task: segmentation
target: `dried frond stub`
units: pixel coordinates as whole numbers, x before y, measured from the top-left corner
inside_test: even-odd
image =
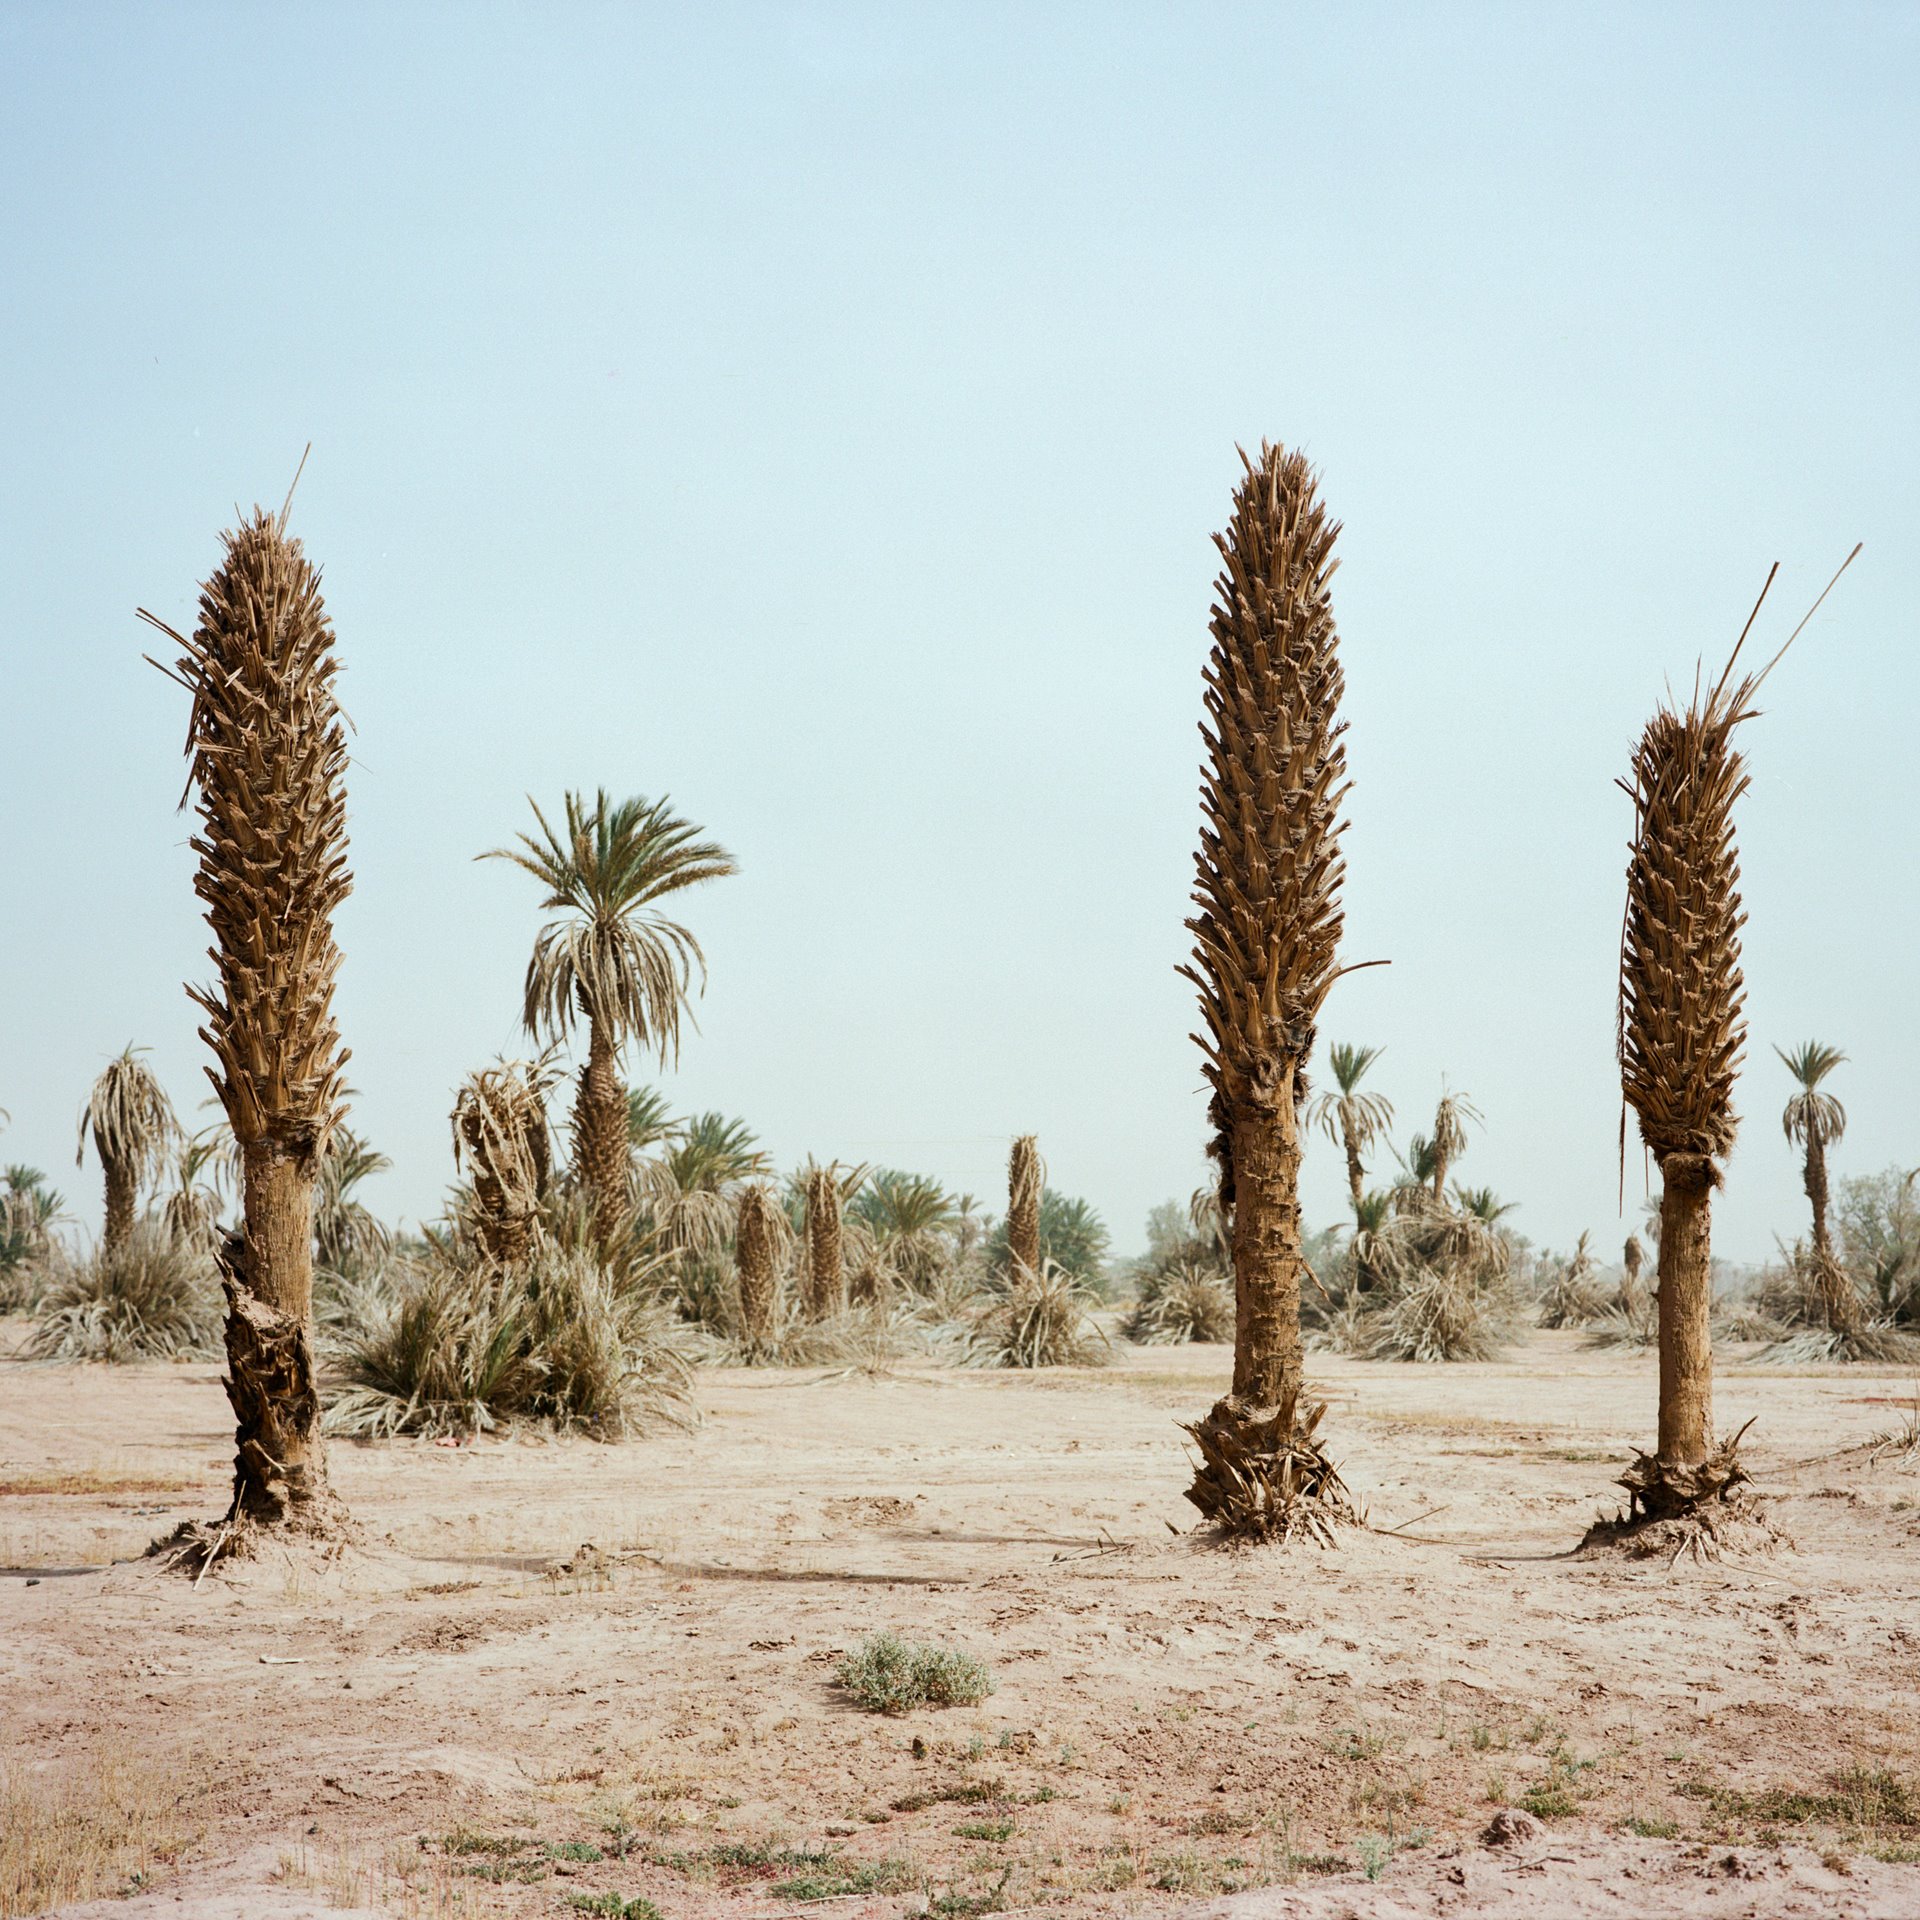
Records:
[[[1365,1524],[1361,1514],[1316,1435],[1326,1406],[1285,1401],[1269,1415],[1251,1416],[1229,1400],[1221,1400],[1203,1420],[1184,1426],[1201,1454],[1193,1485],[1185,1493],[1206,1519],[1231,1537],[1252,1541],[1284,1541],[1299,1534],[1321,1545],[1333,1545],[1337,1524]]]
[[[310,1163],[341,1108],[346,1059],[331,1009],[340,958],[331,917],[350,891],[345,816],[346,728],[334,691],[338,667],[318,572],[279,518],[259,508],[224,538],[225,559],[202,589],[196,633],[181,640],[177,672],[193,691],[188,748],[201,828],[192,843],[200,863],[195,885],[215,940],[216,988],[190,990],[208,1018],[204,1036],[220,1063],[211,1075],[241,1147],[267,1138]]]

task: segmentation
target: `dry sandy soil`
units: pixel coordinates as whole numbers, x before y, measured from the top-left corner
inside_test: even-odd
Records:
[[[1653,1412],[1652,1361],[1542,1334],[1506,1364],[1430,1368],[1322,1361],[1328,1435],[1375,1527],[1333,1550],[1219,1551],[1189,1533],[1180,1433],[1226,1381],[1222,1348],[1134,1351],[1108,1372],[853,1378],[739,1371],[702,1376],[703,1426],[624,1447],[530,1441],[335,1447],[333,1468],[366,1539],[338,1568],[264,1561],[198,1586],[137,1557],[152,1537],[223,1506],[229,1426],[214,1367],[44,1368],[12,1360],[0,1329],[0,1911],[144,1916],[712,1914],[1206,1913],[1219,1916],[1920,1914],[1920,1454],[1871,1450],[1900,1420],[1912,1383],[1881,1370],[1721,1367],[1721,1421],[1756,1419],[1750,1456],[1794,1549],[1715,1566],[1570,1554]],[[832,1681],[838,1653],[888,1626],[977,1651],[999,1683],[983,1705],[888,1719],[857,1710]],[[1482,1838],[1498,1808],[1531,1804],[1541,1831],[1497,1847]]]

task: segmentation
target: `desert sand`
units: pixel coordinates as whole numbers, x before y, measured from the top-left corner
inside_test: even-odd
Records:
[[[1421,1367],[1319,1359],[1329,1441],[1373,1525],[1334,1549],[1222,1550],[1191,1532],[1179,1419],[1198,1417],[1227,1380],[1225,1348],[1126,1350],[1112,1369],[1034,1374],[911,1371],[883,1379],[740,1370],[700,1376],[701,1426],[622,1446],[485,1436],[470,1446],[334,1444],[332,1469],[364,1536],[335,1566],[265,1560],[192,1581],[140,1556],[153,1538],[224,1505],[230,1426],[216,1366],[46,1367],[0,1356],[0,1700],[10,1896],[30,1855],[58,1861],[43,1893],[88,1916],[555,1915],[578,1912],[902,1914],[1019,1911],[1252,1915],[1920,1915],[1920,1686],[1920,1454],[1873,1444],[1907,1416],[1913,1383],[1883,1369],[1720,1367],[1719,1424],[1747,1421],[1755,1476],[1791,1546],[1713,1565],[1573,1553],[1654,1413],[1654,1360],[1541,1333],[1502,1364]],[[968,1648],[990,1663],[998,1688],[982,1705],[887,1718],[856,1709],[832,1680],[838,1655],[883,1627]],[[1485,1839],[1502,1807],[1535,1810],[1503,1845]]]

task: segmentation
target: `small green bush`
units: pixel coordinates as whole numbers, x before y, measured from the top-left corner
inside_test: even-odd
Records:
[[[932,1644],[909,1643],[890,1630],[870,1637],[837,1665],[835,1679],[860,1705],[872,1711],[898,1715],[919,1706],[945,1707],[976,1704],[994,1691],[994,1682],[985,1664],[972,1654]]]

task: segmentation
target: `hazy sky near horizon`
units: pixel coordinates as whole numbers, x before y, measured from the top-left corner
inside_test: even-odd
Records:
[[[324,569],[357,736],[350,794],[356,888],[339,921],[356,1122],[397,1164],[368,1194],[389,1215],[430,1215],[451,1175],[446,1115],[458,1079],[518,1039],[519,982],[537,923],[533,881],[475,859],[571,786],[668,795],[737,853],[742,873],[683,902],[712,967],[699,1025],[665,1084],[677,1106],[743,1115],[786,1165],[809,1153],[923,1168],[995,1202],[1012,1133],[1038,1131],[1056,1184],[1094,1200],[1128,1249],[1151,1205],[1200,1181],[1205,1125],[1183,923],[1196,828],[1200,664],[1237,442],[1303,445],[1345,530],[1337,584],[1353,771],[1345,957],[1392,960],[1336,986],[1321,1035],[1375,1042],[1403,1142],[1448,1079],[1485,1112],[1460,1176],[1498,1189],[1536,1242],[1617,1245],[1614,981],[1630,806],[1613,784],[1661,688],[1724,656],[1771,561],[1783,570],[1760,637],[1782,637],[1857,538],[1867,549],[1771,683],[1741,818],[1752,1036],[1716,1251],[1758,1259],[1805,1217],[1772,1045],[1817,1036],[1848,1050],[1841,1174],[1920,1161],[1920,1036],[1913,1013],[1920,385],[1920,10],[1886,7],[105,7],[0,9],[0,786],[10,842],[0,903],[0,1159],[39,1163],[94,1221],[98,1176],[73,1169],[74,1115],[106,1058],[138,1040],[188,1110],[206,1092],[185,981],[207,975],[180,797],[185,696],[145,664],[136,604],[184,627],[237,504],[278,503],[309,440],[293,525]],[[1324,1141],[1308,1154],[1309,1221],[1336,1217],[1344,1176]]]

